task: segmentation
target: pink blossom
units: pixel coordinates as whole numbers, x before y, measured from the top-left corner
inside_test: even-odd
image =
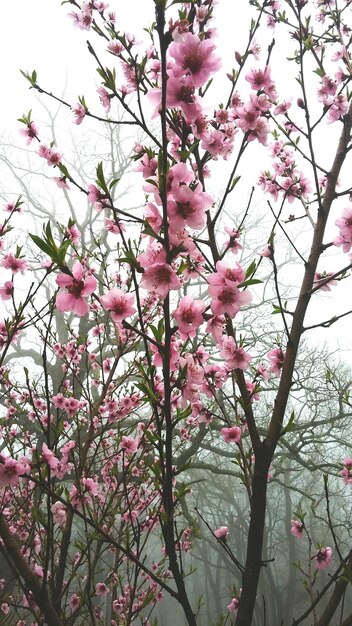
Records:
[[[201,148],[206,151],[213,156],[215,161],[219,155],[226,160],[233,149],[233,136],[229,137],[226,133],[221,130],[207,130],[202,136]]]
[[[352,457],[348,457],[344,459],[343,464],[343,469],[339,472],[343,479],[345,484],[347,485],[348,484],[352,485]]]
[[[267,356],[271,364],[271,366],[270,371],[278,376],[280,376],[283,365],[284,364],[285,354],[280,347],[278,347],[267,353]]]
[[[195,87],[198,88],[205,84],[209,79],[211,75],[220,69],[221,63],[220,58],[214,53],[215,47],[211,39],[200,40],[198,36],[192,33],[188,32],[182,36],[181,42],[173,42],[169,48],[169,54],[174,60],[173,71],[175,76],[180,76],[190,74]]]
[[[239,263],[235,263],[231,266],[222,261],[217,261],[216,266],[216,272],[208,275],[208,281],[211,286],[212,284],[212,295],[216,295],[216,291],[218,290],[219,294],[223,286],[237,286],[244,281],[245,277],[245,272]]]
[[[107,47],[108,51],[117,56],[121,54],[121,53],[124,49],[124,47],[122,43],[116,39],[109,42]]]
[[[235,426],[228,428],[226,427],[221,429],[220,432],[226,443],[239,443],[239,442],[241,438],[241,428],[237,426]]]
[[[315,558],[315,565],[317,569],[325,569],[329,567],[331,565],[333,556],[333,552],[331,547],[324,547],[320,549],[319,549],[317,553],[313,558],[314,560]]]
[[[214,315],[221,315],[225,313],[233,319],[242,306],[251,302],[252,297],[249,291],[247,290],[241,292],[237,287],[230,284],[228,284],[221,287],[218,285],[209,285],[209,293],[212,297],[211,304],[211,308]]]
[[[107,114],[108,113],[109,113],[111,106],[111,97],[107,91],[104,87],[100,87],[96,90],[99,95],[100,101],[104,108]]]
[[[99,486],[98,484],[94,479],[90,478],[84,478],[86,477],[82,478],[82,483],[85,490],[87,492],[92,495],[98,495]]]
[[[104,309],[111,312],[111,316],[114,322],[116,323],[120,322],[127,317],[133,315],[136,311],[135,307],[132,305],[134,302],[134,298],[133,294],[125,293],[121,290],[116,288],[112,288],[106,295],[100,297],[100,301]]]
[[[65,507],[61,502],[58,501],[51,505],[51,512],[53,516],[53,521],[59,525],[60,526],[64,526],[66,522],[66,515],[67,511]]]
[[[10,254],[5,255],[3,259],[1,260],[0,265],[6,269],[10,269],[14,275],[19,272],[23,274],[29,267],[29,263],[23,259],[15,257],[12,253],[8,253]]]
[[[328,278],[333,276],[335,274],[332,272],[325,272],[321,273],[317,272],[314,275],[314,281],[313,286],[318,288],[323,291],[331,291],[331,286],[337,285],[338,281],[336,279]]]
[[[134,454],[137,451],[138,447],[138,441],[128,436],[122,436],[120,444],[120,449],[124,451],[128,455]]]
[[[168,74],[166,97],[166,104],[167,108],[180,108],[189,124],[202,114],[202,110],[200,98],[195,95],[195,87],[191,76],[175,76],[171,70]],[[148,91],[148,98],[155,109],[158,114],[161,108],[161,96],[162,92],[160,88],[153,88]]]
[[[332,102],[332,96],[334,96],[336,92],[337,88],[336,82],[331,78],[328,75],[323,76],[320,89],[318,91],[318,100],[322,102],[326,105],[330,105]]]
[[[178,306],[174,312],[173,315],[178,324],[180,336],[183,339],[191,338],[196,336],[196,331],[203,322],[203,314],[206,308],[206,304],[202,301],[196,300],[189,296],[185,296],[180,299]]]
[[[81,234],[79,230],[75,224],[74,224],[66,229],[66,233],[69,239],[76,245],[80,242]]]
[[[171,290],[176,290],[180,288],[181,284],[175,272],[171,266],[165,263],[158,263],[151,265],[145,269],[142,279],[141,284],[143,288],[155,293],[164,299]]]
[[[74,594],[72,594],[72,595],[69,602],[70,607],[72,610],[76,610],[80,605],[80,599],[78,595]]]
[[[48,147],[42,144],[41,144],[38,150],[38,152],[39,156],[46,159],[48,165],[51,166],[55,167],[56,166],[61,162],[62,154],[60,153],[56,150],[52,148],[48,148]]]
[[[230,238],[225,241],[225,247],[230,250],[235,255],[238,251],[242,249],[242,247],[237,240],[240,236],[240,232],[235,228],[231,228],[226,226],[224,227],[225,231],[229,237]]]
[[[352,246],[352,207],[347,207],[343,210],[342,217],[335,220],[335,224],[339,227],[340,231],[339,236],[332,241],[335,246],[342,246],[344,252],[348,252]]]
[[[8,486],[16,486],[19,481],[19,476],[26,472],[26,467],[24,463],[16,460],[10,457],[5,457],[2,453],[0,456],[0,488]]]
[[[237,612],[239,605],[239,601],[235,596],[231,601],[229,605],[227,607],[228,610],[233,613]]]
[[[200,230],[205,226],[206,218],[205,211],[211,207],[212,203],[212,199],[208,194],[201,191],[200,184],[193,189],[185,185],[181,185],[177,188],[173,189],[173,199],[168,200],[168,213],[170,228],[174,231],[184,227],[185,224],[196,230]]]
[[[291,520],[291,532],[296,538],[301,539],[303,535],[303,530],[304,526],[303,522],[295,520]]]
[[[214,340],[217,344],[221,342],[222,335],[224,327],[225,322],[225,318],[222,316],[216,316],[216,315],[209,318],[207,322],[206,328],[206,332],[211,334]]]
[[[214,531],[214,533],[215,537],[219,539],[221,538],[225,538],[229,533],[230,532],[228,527],[226,526],[222,526],[220,527]]]
[[[38,139],[38,130],[34,122],[30,122],[27,126],[26,128],[22,128],[19,130],[20,134],[26,138],[27,139],[26,144],[29,145],[32,141],[34,138]]]
[[[156,205],[152,202],[148,202],[145,208],[144,213],[145,219],[146,221],[156,233],[159,233],[162,225],[162,217]]]
[[[82,10],[78,13],[72,12],[67,15],[73,19],[74,26],[78,27],[82,30],[90,30],[91,25],[93,20],[92,10],[88,3],[82,3]]]
[[[247,370],[248,365],[252,358],[248,353],[246,353],[242,347],[238,347],[234,338],[226,336],[222,338],[221,351],[221,355],[225,361],[225,365],[228,370],[236,369]]]
[[[88,198],[89,202],[93,203],[96,210],[100,211],[105,208],[106,205],[108,200],[107,199],[105,195],[94,185],[89,183],[88,188]]]
[[[66,181],[66,177],[64,176],[60,176],[62,177],[52,177],[52,180],[56,183],[58,187],[64,189],[68,189],[70,188]]]
[[[54,452],[50,449],[48,447],[46,443],[44,442],[42,446],[42,457],[44,461],[48,464],[52,471],[52,475],[54,476],[57,468],[59,464],[59,460],[55,457]]]
[[[339,94],[333,97],[333,101],[330,107],[327,115],[327,119],[328,123],[331,123],[338,120],[342,117],[346,115],[349,106],[347,98],[344,94]]]
[[[103,597],[108,595],[109,594],[109,590],[107,586],[103,583],[97,583],[95,588],[96,594],[97,595]]]
[[[96,289],[97,285],[96,279],[90,274],[86,275],[82,264],[78,261],[76,261],[73,266],[71,275],[64,273],[59,274],[56,279],[56,282],[59,287],[65,289],[65,291],[61,291],[56,298],[56,305],[59,311],[63,312],[67,311],[71,311],[75,313],[79,316],[83,316],[87,314],[89,310],[88,304],[85,298],[91,294]]]
[[[274,115],[285,114],[292,105],[292,101],[290,100],[286,101],[284,101],[276,106],[274,109]]]
[[[15,201],[7,203],[4,207],[4,211],[12,214],[13,213],[17,212],[19,213],[23,213],[23,202],[21,202],[20,197],[15,203]]]
[[[14,290],[14,286],[12,281],[6,281],[3,286],[0,287],[0,297],[3,301],[10,300],[12,297]]]
[[[86,115],[87,111],[87,110],[80,102],[72,106],[72,110],[74,115],[74,122],[76,125],[80,125]]]
[[[267,93],[271,91],[273,87],[273,82],[271,78],[270,71],[270,67],[266,66],[264,70],[254,69],[250,70],[250,72],[246,75],[245,79],[250,83],[252,89],[257,90],[257,91],[263,89]]]
[[[126,230],[124,224],[120,221],[113,219],[113,220],[109,218],[105,218],[105,226],[108,231],[116,235],[121,235]]]
[[[266,258],[272,258],[273,251],[271,246],[268,244],[262,248],[258,254],[263,257]]]
[[[8,604],[6,603],[2,603],[0,607],[1,610],[6,616],[9,612],[10,608]]]

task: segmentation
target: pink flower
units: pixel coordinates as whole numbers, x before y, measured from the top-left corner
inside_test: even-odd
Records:
[[[10,300],[12,297],[14,289],[14,286],[12,281],[6,281],[2,287],[0,287],[0,297],[3,301]]]
[[[239,605],[239,601],[235,596],[231,601],[227,608],[229,611],[234,613],[237,612]]]
[[[237,369],[246,370],[252,358],[248,353],[246,353],[242,347],[238,347],[234,338],[232,337],[226,336],[222,338],[221,348],[222,346],[221,353],[225,361],[225,365],[228,370]]]
[[[344,94],[339,94],[333,98],[333,102],[330,107],[327,115],[327,119],[328,123],[331,123],[338,120],[346,114],[348,110],[348,100]]]
[[[241,438],[241,428],[237,426],[233,426],[235,427],[226,428],[226,427],[221,429],[220,432],[226,443],[239,443],[239,442]]]
[[[223,131],[219,130],[207,130],[202,136],[201,148],[206,151],[213,155],[215,160],[220,156],[226,160],[232,151],[233,147],[233,137],[228,137]]]
[[[216,288],[220,293],[223,286],[237,286],[244,281],[245,277],[245,272],[241,266],[236,262],[231,268],[224,261],[217,261],[216,266],[216,272],[209,274],[208,279],[209,284],[213,285],[212,291],[212,295],[216,295]]]
[[[80,125],[86,115],[87,111],[87,110],[80,102],[72,106],[72,111],[74,115],[74,122],[76,125]]]
[[[344,482],[346,485],[348,484],[352,485],[352,459],[351,457],[347,457],[343,462],[343,468],[340,472],[340,474],[343,478]]]
[[[25,465],[21,462],[14,459],[10,457],[4,457],[4,455],[0,455],[0,488],[8,486],[16,486],[19,481],[19,476],[24,473],[25,473],[26,469]]]
[[[352,207],[347,207],[343,210],[342,217],[335,220],[335,224],[339,227],[340,231],[339,236],[332,241],[335,246],[343,246],[343,252],[349,252],[352,245]]]
[[[1,260],[0,265],[6,269],[10,269],[14,275],[19,272],[23,274],[29,267],[28,262],[23,259],[15,257],[12,253],[8,253],[10,254],[5,255],[3,259]]]
[[[180,288],[181,284],[175,272],[171,266],[165,263],[159,263],[148,266],[144,271],[141,283],[143,288],[155,293],[164,298],[166,297],[170,290],[176,290]]]
[[[132,303],[134,303],[134,298],[133,294],[125,293],[121,290],[116,288],[112,288],[106,295],[100,297],[100,301],[104,309],[111,312],[111,316],[114,322],[116,323],[120,322],[124,319],[134,314],[136,310]]]
[[[34,138],[38,138],[38,130],[34,122],[30,122],[25,129],[21,128],[19,132],[23,136],[27,139],[26,144],[29,145]]]
[[[84,3],[82,6],[82,10],[78,13],[72,12],[67,15],[73,19],[74,25],[82,30],[90,30],[93,19],[92,11],[88,3]]]
[[[257,90],[257,91],[262,89],[267,92],[272,90],[273,86],[273,82],[271,78],[270,71],[270,67],[266,66],[264,70],[254,69],[250,70],[250,72],[246,75],[245,79],[250,83],[252,89]]]
[[[100,101],[104,108],[107,114],[110,110],[111,106],[111,97],[104,87],[100,87],[96,90],[99,95]]]
[[[270,371],[278,376],[280,376],[283,365],[284,364],[285,354],[282,350],[282,349],[278,347],[267,353],[267,356],[271,364],[271,366]]]
[[[103,597],[108,595],[109,594],[109,590],[107,586],[103,583],[97,583],[96,586],[95,591],[96,589],[96,595]]]
[[[52,148],[48,148],[48,147],[42,144],[41,144],[38,150],[38,152],[39,156],[46,159],[48,165],[51,166],[56,166],[60,163],[62,156],[62,154]]]
[[[89,202],[93,203],[96,210],[101,211],[106,205],[108,201],[106,197],[95,185],[89,183],[88,188],[88,198]]]
[[[333,552],[331,547],[322,547],[313,558],[314,560],[315,558],[315,565],[317,569],[325,569],[329,567],[331,565],[333,556]]]
[[[120,449],[124,451],[128,455],[134,454],[137,451],[138,447],[138,441],[137,441],[131,437],[126,436],[122,436],[120,444]]]
[[[66,177],[64,176],[60,177],[52,177],[52,180],[56,183],[59,188],[64,189],[68,189],[70,188],[66,181]]]
[[[339,284],[337,283],[339,282],[335,279],[328,278],[334,275],[334,273],[332,272],[325,272],[321,273],[317,272],[314,275],[314,281],[313,286],[318,288],[323,291],[331,291],[331,286]]]
[[[59,293],[56,298],[56,305],[59,311],[63,312],[68,311],[72,311],[79,316],[83,316],[87,314],[89,310],[89,307],[85,297],[89,296],[97,287],[96,279],[91,275],[85,275],[84,269],[82,265],[79,261],[76,261],[73,266],[72,271],[72,276],[68,274],[64,273],[59,274],[56,279],[57,286],[66,290]]]
[[[221,538],[225,538],[229,533],[230,532],[228,527],[226,526],[222,526],[220,527],[214,531],[214,533],[215,537],[219,539]]]
[[[53,516],[53,521],[59,525],[60,526],[64,526],[66,522],[66,513],[67,511],[65,507],[60,501],[57,502],[51,505],[51,512]]]
[[[81,234],[79,230],[75,224],[73,224],[73,225],[67,228],[66,229],[66,234],[70,240],[71,241],[76,245],[78,244],[80,240]]]
[[[23,213],[23,202],[19,201],[21,200],[19,199],[15,202],[10,202],[5,205],[3,210],[6,212],[11,213],[11,214],[16,212],[21,213]]]
[[[174,311],[173,315],[178,324],[180,335],[182,339],[186,339],[189,337],[196,337],[196,331],[203,322],[203,314],[206,308],[206,304],[204,302],[196,300],[189,296],[185,296],[180,299],[177,309]]]
[[[230,249],[233,254],[237,254],[238,251],[242,249],[242,247],[237,240],[240,236],[240,232],[236,229],[225,226],[225,230],[228,235],[229,235],[229,239],[225,242],[225,245],[226,249]]]
[[[225,322],[225,318],[221,316],[211,316],[207,322],[206,328],[206,332],[211,334],[214,340],[217,344],[221,343],[222,335],[224,327]]]
[[[215,46],[210,39],[204,39],[202,42],[197,35],[188,32],[182,36],[181,42],[173,42],[169,48],[169,55],[174,58],[175,63],[172,68],[175,76],[180,76],[190,74],[195,87],[199,88],[207,82],[212,74],[219,70],[221,65],[221,60],[214,52]]]
[[[70,608],[73,610],[77,609],[80,605],[80,599],[78,595],[74,594],[72,594],[72,595],[69,602]]]
[[[211,302],[211,308],[214,315],[221,315],[225,313],[232,318],[237,314],[242,306],[250,303],[252,296],[248,290],[242,292],[236,287],[229,284],[219,288],[219,285],[209,285],[209,295],[214,296]]]
[[[49,466],[53,471],[52,474],[55,475],[55,469],[56,471],[59,464],[59,461],[55,456],[52,450],[48,448],[47,444],[44,442],[42,446],[42,457],[43,459]]]
[[[295,520],[291,520],[291,532],[296,538],[301,539],[303,535],[303,530],[304,526],[303,522]]]
[[[124,48],[123,44],[119,41],[115,39],[115,40],[112,41],[108,43],[107,47],[108,51],[115,55],[119,55],[124,49]]]
[[[174,232],[187,225],[196,230],[200,230],[205,226],[206,218],[205,211],[211,207],[212,203],[211,197],[206,193],[202,192],[199,183],[193,190],[189,187],[185,185],[181,185],[173,190],[173,199],[168,200],[168,213],[170,228]]]
[[[264,246],[258,254],[263,257],[266,258],[272,258],[272,254],[273,252],[272,247],[268,244]]]

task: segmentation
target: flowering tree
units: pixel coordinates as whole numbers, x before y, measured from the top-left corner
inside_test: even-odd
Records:
[[[55,175],[57,186],[85,194],[95,212],[83,230],[71,217],[66,224],[49,222],[31,235],[32,253],[13,245],[11,230],[24,206],[22,199],[5,204],[6,218],[1,227],[2,267],[7,273],[0,290],[9,312],[0,327],[3,443],[0,460],[1,513],[0,522],[1,551],[12,573],[4,583],[2,612],[8,624],[113,624],[152,623],[154,607],[167,593],[181,605],[188,626],[195,626],[202,617],[189,594],[187,556],[202,526],[226,552],[227,562],[240,573],[241,583],[230,591],[218,623],[253,624],[260,573],[269,566],[263,555],[268,483],[283,445],[289,446],[291,432],[311,432],[309,422],[300,428],[290,398],[299,381],[302,335],[317,327],[327,327],[351,311],[343,309],[332,317],[309,321],[310,301],[337,285],[350,269],[352,208],[343,204],[331,236],[329,220],[331,209],[352,192],[342,170],[351,148],[352,115],[348,89],[351,74],[349,2],[299,0],[252,2],[253,12],[246,49],[235,53],[235,68],[229,66],[221,104],[214,89],[222,65],[213,28],[217,2],[211,0],[149,2],[156,21],[146,30],[150,41],[141,44],[119,29],[116,17],[105,3],[95,0],[83,4],[70,0],[73,25],[98,37],[87,45],[102,83],[97,90],[106,116],[96,113],[83,95],[76,103],[64,102],[79,127],[89,118],[144,133],[134,148],[135,178],[145,195],[142,208],[132,209],[114,195],[119,182],[111,162],[96,163],[96,180],[83,185],[58,147],[45,137],[30,113],[21,116],[22,134]],[[206,446],[212,445],[213,468],[226,456],[235,462],[238,470],[228,476],[247,499],[246,555],[243,560],[227,545],[228,525],[212,528],[206,509],[192,515],[191,460]],[[291,534],[307,541],[306,563],[299,566],[310,590],[306,616],[313,612],[315,625],[329,624],[346,590],[352,552],[336,535],[325,480],[328,526],[334,549],[318,538],[316,544],[301,509],[293,515]],[[275,43],[269,40],[266,57],[256,41],[263,26],[292,39],[290,55],[297,94],[275,78]],[[247,242],[254,192],[245,190],[248,182],[261,188],[263,229],[255,252]],[[16,354],[19,342],[40,345],[40,360],[28,362]],[[312,588],[321,570],[335,568],[329,584],[317,595]],[[24,73],[31,86],[45,96],[51,97],[34,72]],[[336,269],[320,267],[321,257],[338,248],[342,254],[330,258]],[[351,482],[351,458],[346,459],[340,473],[346,484]],[[212,188],[220,172],[222,192],[217,201]],[[248,161],[259,152],[267,170]],[[319,600],[330,593],[327,607],[320,610]],[[124,111],[123,120],[114,115],[114,104]],[[326,155],[321,136],[334,147]],[[265,319],[276,313],[276,328]],[[342,403],[350,403],[347,395],[338,394]],[[30,287],[22,276],[33,275]]]

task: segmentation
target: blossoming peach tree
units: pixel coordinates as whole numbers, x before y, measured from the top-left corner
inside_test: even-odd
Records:
[[[0,549],[8,570],[0,588],[3,625],[156,624],[155,606],[167,594],[181,605],[188,626],[208,623],[188,591],[191,575],[186,558],[201,533],[208,533],[227,553],[241,580],[225,592],[223,610],[216,623],[248,626],[253,623],[259,578],[272,563],[264,562],[262,552],[268,484],[278,442],[296,428],[295,415],[287,409],[303,334],[313,327],[328,326],[351,311],[343,309],[333,317],[306,322],[310,301],[339,284],[351,269],[352,208],[343,168],[350,152],[352,118],[349,90],[351,75],[351,7],[348,0],[269,0],[249,2],[253,15],[245,48],[221,60],[221,32],[215,33],[217,0],[148,0],[152,24],[145,31],[150,40],[141,42],[119,28],[119,15],[124,3],[66,1],[75,27],[93,34],[88,46],[101,82],[98,91],[105,116],[81,95],[77,103],[60,101],[72,110],[72,122],[83,126],[88,117],[140,132],[133,149],[134,183],[144,189],[145,205],[132,211],[112,197],[119,180],[111,177],[109,162],[96,163],[96,180],[84,187],[74,176],[59,147],[49,142],[30,112],[21,116],[22,135],[55,174],[54,181],[67,193],[76,188],[86,196],[95,213],[88,245],[78,221],[44,223],[42,233],[33,231],[26,248],[14,246],[13,229],[25,203],[19,198],[6,204],[0,233],[2,277],[0,295],[8,310],[0,326],[1,364]],[[233,482],[232,490],[243,488],[249,503],[246,559],[242,564],[229,544],[236,525],[211,528],[202,511],[194,512],[188,464],[206,440],[221,454],[232,456],[242,478]],[[343,553],[330,516],[331,546],[312,541],[302,510],[292,511],[292,535],[310,545],[306,563],[299,564],[311,586],[327,567],[332,577],[321,593],[310,592],[306,614],[293,622],[298,624],[313,611],[315,624],[329,624],[349,583],[352,551]],[[263,352],[255,326],[242,323],[252,306],[276,320],[270,348]],[[253,188],[260,199],[264,229],[257,234],[256,250],[246,246],[247,224],[252,212]],[[292,82],[283,82],[277,63],[274,35],[285,42],[277,55],[292,73]],[[40,359],[34,363],[15,350],[19,345],[40,347]],[[34,72],[23,74],[42,97],[51,97]],[[346,484],[352,483],[352,460],[348,457],[339,471]],[[224,69],[221,102],[213,87]],[[269,40],[266,48],[258,44],[261,28]],[[276,304],[267,308],[264,284]],[[329,603],[321,611],[319,601],[329,593]],[[115,106],[124,111],[123,122],[114,115]],[[220,179],[220,187],[217,200],[213,186]],[[266,415],[259,398],[266,398]]]

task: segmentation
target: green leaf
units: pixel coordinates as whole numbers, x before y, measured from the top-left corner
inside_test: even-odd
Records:
[[[247,287],[251,285],[258,284],[264,283],[262,282],[264,281],[257,279],[250,279],[245,281],[239,285],[237,286],[240,287]]]
[[[43,240],[39,237],[35,235],[29,234],[29,235],[35,244],[44,252],[51,258],[52,258],[52,250],[48,244]]]
[[[248,268],[246,270],[246,274],[245,272],[246,279],[252,275],[253,275],[256,270],[256,268],[257,266],[255,261],[252,261]]]
[[[234,188],[237,184],[241,178],[241,175],[235,176],[230,186],[228,193],[231,193]]]

